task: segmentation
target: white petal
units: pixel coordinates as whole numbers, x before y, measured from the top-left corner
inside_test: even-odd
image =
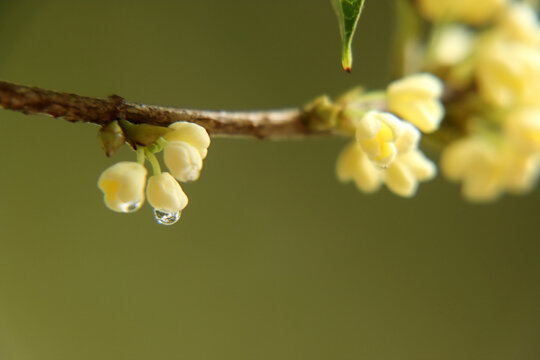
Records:
[[[398,195],[405,197],[409,197],[413,196],[416,192],[418,186],[418,182],[412,172],[408,169],[406,165],[400,162],[394,162],[385,172],[385,182],[390,190]]]
[[[423,154],[420,150],[417,149],[402,155],[399,158],[399,162],[403,162],[409,169],[416,178],[420,181],[424,181],[429,180],[435,177],[437,170],[436,165]]]
[[[336,166],[336,172],[338,179],[342,182],[349,181],[353,179],[358,170],[361,153],[360,145],[356,142],[352,142],[343,149],[338,158]]]
[[[365,153],[361,153],[359,159],[356,172],[354,175],[354,180],[356,185],[358,189],[366,193],[374,192],[379,189],[382,182],[382,170],[374,165],[370,160]]]
[[[167,143],[164,149],[164,160],[172,175],[181,182],[185,182],[197,180],[200,174],[202,167],[202,157],[195,147],[183,141],[172,141]]]
[[[417,148],[421,135],[420,131],[415,127],[411,124],[403,121],[403,134],[397,138],[395,143],[398,151],[401,154],[406,153],[413,150]]]
[[[367,139],[371,139],[375,137],[378,133],[382,127],[382,123],[378,116],[379,112],[374,111],[370,111],[361,118],[357,125],[356,137],[358,140]]]

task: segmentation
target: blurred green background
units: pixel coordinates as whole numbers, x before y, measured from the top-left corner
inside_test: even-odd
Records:
[[[535,360],[540,358],[540,293],[539,190],[524,197],[507,197],[491,205],[470,205],[460,198],[459,187],[439,179],[422,185],[416,198],[406,201],[384,190],[374,195],[362,195],[351,185],[338,184],[334,174],[335,159],[346,140],[272,141],[214,139],[200,181],[183,187],[191,200],[179,223],[169,228],[155,224],[149,205],[134,215],[115,214],[104,207],[96,182],[101,171],[114,162],[135,159],[127,148],[108,160],[95,140],[97,127],[4,111],[0,112],[0,360],[143,359],[340,359]],[[351,76],[340,70],[340,46],[336,20],[328,0],[262,1],[252,0],[146,1],[0,0],[0,79],[102,98],[115,92],[132,101],[206,109],[259,109],[298,106],[320,94],[336,95],[358,83],[379,88],[387,83],[393,0],[368,1],[355,42],[355,68]]]

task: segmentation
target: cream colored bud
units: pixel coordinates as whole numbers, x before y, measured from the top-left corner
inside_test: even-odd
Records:
[[[387,93],[387,98],[389,111],[410,122],[416,126],[422,131],[427,133],[437,130],[444,115],[444,108],[439,99],[442,94],[444,87],[441,81],[436,77],[430,74],[415,74],[393,82],[388,86]]]
[[[522,43],[508,41],[499,34],[492,34],[483,41],[478,50],[477,77],[480,95],[490,104],[500,107],[507,107],[519,105],[527,105],[540,104],[540,62],[540,51],[537,47]]]
[[[513,111],[507,118],[504,123],[504,132],[516,147],[526,153],[533,153],[540,154],[540,107],[532,107],[530,108],[524,108]]]
[[[108,168],[102,173],[98,181],[98,186],[104,194],[104,201],[107,207],[112,210],[117,212],[128,213],[138,210],[144,202],[144,190],[147,172],[146,168],[140,164],[133,162],[119,162]]]
[[[483,202],[494,200],[500,196],[504,189],[504,182],[502,176],[502,171],[498,170],[502,161],[498,157],[497,147],[490,142],[479,137],[470,137],[459,140],[448,146],[443,152],[441,158],[441,168],[444,174],[450,179],[455,181],[459,180],[463,180],[462,192],[465,198],[472,201]]]
[[[172,213],[181,211],[188,205],[188,198],[177,181],[168,173],[165,172],[158,175],[151,176],[148,181],[148,184],[146,190],[146,197],[151,206],[156,210],[166,213]]]
[[[382,180],[382,170],[374,166],[357,141],[350,144],[343,150],[338,158],[336,169],[338,179],[343,182],[354,181],[357,187],[362,191],[368,193],[376,191],[380,187]]]
[[[191,145],[197,149],[204,160],[207,154],[207,150],[210,144],[210,138],[205,128],[201,126],[194,123],[188,122],[175,122],[168,127],[174,130],[174,131],[167,133],[164,137],[165,140],[170,141],[183,141]]]
[[[185,182],[194,181],[198,179],[202,168],[202,158],[200,152],[195,147],[184,141],[169,141],[164,148],[164,161],[170,172],[178,181]]]
[[[371,160],[381,167],[386,167],[394,160],[398,153],[398,149],[395,143],[400,136],[404,133],[404,123],[393,114],[374,111],[370,111],[360,119],[357,125],[356,135],[356,139]]]
[[[472,167],[474,167],[474,163],[476,160],[476,155],[483,152],[488,151],[485,143],[473,137],[469,137],[457,141],[447,146],[442,153],[440,163],[441,168],[445,176],[449,179],[453,181],[461,180]]]
[[[446,27],[445,27],[440,35],[434,51],[435,61],[438,65],[447,66],[452,66],[458,64],[470,55],[475,41],[475,38],[471,30],[464,26],[460,25],[451,25]]]
[[[474,25],[479,25],[488,21],[501,9],[506,0],[418,0],[419,9],[423,16],[432,21],[437,22],[460,21]]]

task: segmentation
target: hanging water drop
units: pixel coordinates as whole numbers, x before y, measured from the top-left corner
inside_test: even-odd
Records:
[[[142,205],[144,203],[140,202],[129,202],[125,203],[121,203],[120,206],[121,212],[128,213],[134,212],[138,210]]]
[[[165,225],[172,225],[176,223],[180,218],[181,214],[181,212],[163,212],[158,210],[154,210],[154,213],[156,221],[160,224]]]

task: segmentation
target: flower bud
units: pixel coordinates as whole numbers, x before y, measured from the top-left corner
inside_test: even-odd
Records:
[[[107,207],[112,210],[117,212],[128,213],[138,210],[144,202],[144,190],[147,172],[146,168],[140,164],[133,162],[119,162],[105,170],[101,175],[98,181],[98,186],[104,194],[104,200]]]
[[[182,182],[185,182],[197,180],[200,174],[202,167],[202,157],[199,151],[195,147],[184,141],[169,141],[164,149],[164,161],[173,176],[178,180]]]
[[[191,145],[196,148],[199,152],[203,160],[207,154],[207,149],[210,144],[210,138],[205,128],[201,126],[194,123],[180,121],[182,122],[175,122],[168,127],[174,130],[164,136],[164,139],[168,141],[183,141]]]
[[[449,25],[443,29],[434,50],[435,64],[443,66],[453,66],[461,62],[469,56],[473,48],[475,37],[472,31],[463,25]]]
[[[444,108],[439,99],[443,91],[443,84],[437,77],[427,74],[415,74],[393,82],[388,86],[387,93],[387,98],[389,111],[410,122],[416,126],[422,131],[427,133],[437,130],[444,115]]]
[[[186,195],[179,184],[169,173],[165,172],[158,175],[151,176],[148,181],[146,192],[147,200],[154,209],[166,213],[172,213],[181,211],[188,205],[188,199]]]
[[[537,47],[522,43],[509,41],[497,33],[484,39],[480,45],[476,75],[479,87],[479,92],[483,99],[492,105],[500,107],[507,107],[519,105],[527,105],[540,104],[538,96],[540,92],[540,51]]]
[[[356,139],[371,160],[381,167],[387,167],[395,158],[400,153],[406,152],[417,146],[418,141],[420,137],[418,130],[411,125],[401,120],[392,114],[373,111],[366,114],[357,124]]]
[[[356,138],[371,160],[381,166],[384,167],[391,163],[395,158],[397,154],[397,149],[394,143],[396,139],[402,132],[399,119],[391,114],[372,111],[366,114],[357,125]]]

